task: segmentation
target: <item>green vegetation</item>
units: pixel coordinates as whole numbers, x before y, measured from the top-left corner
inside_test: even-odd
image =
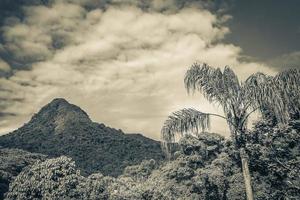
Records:
[[[248,153],[250,160],[249,168],[253,175],[253,185],[255,195],[255,199],[263,200],[264,199],[300,199],[300,120],[290,120],[286,126],[282,127],[276,124],[271,120],[267,120],[265,121],[261,121],[257,123],[254,130],[247,135],[247,145],[246,150]]]
[[[34,164],[36,161],[41,160],[45,160],[46,156],[39,154],[31,153],[24,151],[16,149],[8,149],[0,147],[0,199],[2,199],[4,194],[8,191],[9,185],[22,170],[27,166]]]
[[[80,175],[71,159],[62,157],[37,163],[33,166],[25,169],[21,173],[10,186],[6,199],[83,199],[116,200],[175,200],[179,199],[188,200],[200,199],[207,200],[241,200],[246,198],[243,183],[243,176],[240,165],[239,152],[235,148],[232,142],[216,134],[204,133],[198,136],[185,135],[179,142],[180,150],[176,152],[173,160],[164,162],[160,164],[153,160],[143,161],[140,165],[130,166],[125,169],[123,174],[117,178],[110,177],[99,174],[93,174],[87,177]],[[299,175],[300,165],[300,145],[299,140],[300,122],[292,120],[287,128],[281,129],[264,121],[257,124],[253,132],[247,134],[247,145],[246,150],[250,156],[249,165],[252,176],[254,198],[258,200],[275,199],[300,199],[300,179]]]

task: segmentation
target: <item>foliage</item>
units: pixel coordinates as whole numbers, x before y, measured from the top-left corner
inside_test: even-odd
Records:
[[[222,144],[223,138],[216,135],[205,134],[207,137],[203,135],[199,139],[191,137],[184,138],[181,143],[181,148],[180,155],[176,160],[165,163],[160,166],[153,160],[144,161],[139,165],[127,167],[124,171],[124,174],[118,178],[106,177],[101,174],[93,174],[86,178],[79,174],[72,160],[66,157],[62,157],[37,163],[30,168],[26,168],[15,180],[10,186],[10,190],[7,195],[7,199],[32,199],[36,198],[47,199],[60,199],[64,198],[73,199],[109,199],[113,200],[130,199],[188,199],[199,196],[197,192],[196,185],[192,182],[207,173],[209,177],[215,175],[211,173],[214,166],[208,168],[205,163],[206,161],[210,163],[213,160],[209,154],[214,155],[216,159],[223,146]],[[187,152],[187,148],[194,149]],[[224,178],[222,173],[219,175]]]
[[[105,200],[109,198],[110,196],[110,194],[107,188],[110,185],[115,181],[115,179],[111,177],[106,177],[99,173],[97,174],[93,174],[86,178],[87,179],[81,179],[83,180],[80,187],[83,195],[82,198],[83,199],[96,200]]]
[[[175,142],[175,133],[180,133],[182,134],[191,132],[195,131],[197,134],[199,130],[204,130],[208,128],[210,123],[209,122],[209,115],[196,110],[191,108],[187,109],[185,109],[175,112],[170,116],[168,118],[165,122],[164,126],[162,130],[162,137],[163,141],[171,142]]]
[[[262,121],[256,124],[254,131],[248,135],[247,146],[247,150],[250,157],[250,168],[254,173],[254,179],[253,179],[257,196],[256,199],[295,199],[299,198],[300,190],[300,125],[300,121],[291,120],[288,125],[284,127],[277,125],[273,125],[273,123],[269,121]]]
[[[21,172],[10,186],[9,192],[7,194],[6,199],[67,199],[67,198],[74,199],[81,198],[83,194],[82,193],[79,187],[81,182],[84,177],[80,176],[78,171],[76,170],[74,161],[69,158],[65,157],[59,157],[61,158],[47,160],[41,163],[37,163]]]
[[[278,123],[282,123],[286,124],[290,118],[297,117],[299,118],[300,110],[300,103],[299,99],[300,89],[300,70],[296,69],[290,69],[279,73],[275,76],[268,76],[261,73],[257,73],[250,76],[246,81],[245,87],[248,91],[247,98],[250,99],[253,106],[257,106],[263,111],[267,110],[272,113],[274,118],[276,119]]]
[[[219,184],[216,177],[222,179],[226,178],[221,168],[218,176],[214,173],[218,162],[213,162],[213,160],[217,160],[219,159],[222,164],[222,158],[218,156],[223,147],[224,138],[215,134],[205,133],[198,138],[188,135],[184,136],[180,141],[180,151],[177,152],[178,156],[177,158],[169,162],[164,163],[157,169],[153,169],[153,165],[147,165],[143,164],[139,167],[134,167],[134,169],[138,169],[148,167],[148,171],[152,171],[150,175],[144,176],[144,170],[135,170],[142,175],[140,176],[134,173],[134,176],[125,173],[122,178],[126,178],[127,182],[131,182],[129,188],[123,189],[120,186],[118,190],[120,196],[124,196],[124,192],[127,199],[137,199],[158,200],[163,199],[167,200],[184,199],[213,199],[211,195],[214,195],[213,189],[219,190],[219,186],[214,185]],[[231,170],[232,168],[227,167],[223,169]],[[215,199],[220,194],[216,194]],[[212,179],[206,179],[205,177],[208,177]],[[220,193],[223,191],[220,187]]]
[[[15,178],[25,167],[34,164],[36,161],[41,160],[45,160],[46,156],[39,154],[30,153],[28,152],[16,149],[11,149],[1,148],[0,146],[0,199],[2,199],[4,194],[8,191],[9,185]]]
[[[26,168],[15,180],[10,186],[10,191],[7,198],[24,197],[27,193],[26,199],[33,199],[36,194],[42,195],[44,199],[50,198],[55,199],[64,198],[68,199],[131,200],[139,199],[144,200],[189,200],[193,199],[214,200],[224,199],[237,200],[245,199],[245,190],[243,182],[243,176],[239,164],[240,160],[232,142],[216,134],[204,133],[198,136],[185,135],[179,142],[180,148],[176,153],[177,157],[172,160],[159,163],[153,160],[145,160],[141,164],[125,168],[124,173],[117,178],[96,174],[85,177],[78,173],[71,159],[64,157],[37,163],[31,168]],[[247,134],[247,151],[250,156],[249,164],[254,185],[255,199],[299,199],[299,164],[299,139],[300,121],[291,121],[289,126],[283,129],[263,121],[260,121],[252,133]],[[77,183],[73,185],[69,183]]]
[[[153,170],[157,169],[159,165],[158,164],[154,159],[150,159],[152,160],[144,160],[141,164],[137,165],[131,166],[126,167],[124,171],[123,176],[127,177],[131,177],[132,178],[135,180],[146,180],[149,176]]]

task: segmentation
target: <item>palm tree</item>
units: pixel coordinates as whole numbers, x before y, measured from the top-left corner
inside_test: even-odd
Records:
[[[174,112],[165,122],[161,132],[163,144],[175,142],[175,137],[178,133],[181,136],[185,134],[198,134],[200,130],[203,131],[210,128],[210,120],[211,116],[221,117],[227,121],[235,148],[239,150],[241,160],[247,199],[253,200],[253,194],[251,184],[251,178],[248,165],[248,158],[245,149],[246,142],[245,137],[247,130],[247,124],[249,116],[257,110],[263,113],[267,110],[271,112],[278,122],[282,123],[286,123],[290,117],[289,112],[291,109],[299,113],[299,98],[300,73],[296,69],[297,73],[290,71],[281,73],[275,77],[268,76],[261,73],[257,73],[251,76],[244,82],[240,82],[236,74],[230,68],[226,66],[223,72],[218,68],[211,67],[206,64],[200,64],[196,63],[186,72],[184,83],[188,93],[193,93],[197,91],[201,92],[208,101],[221,106],[224,112],[224,116],[211,113],[204,113],[192,108],[185,109]],[[293,91],[293,96],[288,95]],[[296,107],[295,102],[298,103]]]

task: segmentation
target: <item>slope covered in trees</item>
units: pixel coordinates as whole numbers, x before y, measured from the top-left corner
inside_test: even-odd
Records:
[[[143,161],[140,165],[130,166],[125,169],[123,174],[117,178],[97,174],[93,174],[88,177],[84,177],[77,171],[74,163],[71,159],[64,157],[53,159],[38,163],[31,167],[26,168],[11,185],[6,199],[32,199],[36,198],[53,199],[84,199],[117,200],[174,200],[179,199],[190,200],[194,199],[215,200],[242,200],[246,198],[239,154],[230,140],[226,140],[217,134],[203,133],[197,137],[189,135],[184,136],[180,141],[180,150],[176,152],[172,161],[167,161],[159,165],[155,160]],[[289,127],[281,128],[263,121],[257,124],[253,132],[248,134],[246,151],[252,156],[249,162],[253,186],[254,198],[258,200],[275,199],[300,199],[299,164],[300,140],[299,136],[300,128],[300,121],[291,121]]]
[[[121,174],[124,168],[129,165],[134,165],[139,163],[145,159],[163,160],[164,156],[159,142],[145,137],[139,134],[125,134],[120,130],[113,129],[101,124],[92,122],[86,113],[78,107],[69,103],[63,99],[55,99],[51,102],[42,108],[38,113],[34,115],[30,121],[22,127],[6,135],[0,136],[0,145],[7,148],[17,148],[26,150],[32,152],[40,153],[54,157],[65,155],[71,157],[82,171],[83,174],[90,174],[98,171],[106,175],[116,176]]]

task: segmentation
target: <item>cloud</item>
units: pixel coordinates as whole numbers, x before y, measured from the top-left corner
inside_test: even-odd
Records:
[[[290,54],[285,54],[270,60],[266,62],[269,65],[279,70],[294,68],[300,68],[300,51],[295,51],[297,52],[288,53]]]
[[[6,96],[23,99],[6,107],[5,112],[16,113],[19,123],[26,121],[33,112],[37,112],[39,108],[55,97],[63,97],[80,106],[88,112],[95,121],[100,121],[117,128],[121,128],[128,132],[141,132],[153,138],[159,138],[160,127],[168,114],[177,109],[185,107],[195,107],[205,111],[221,112],[210,105],[200,96],[188,97],[183,86],[183,76],[188,67],[197,60],[208,63],[217,67],[232,66],[238,73],[243,78],[258,70],[269,73],[273,72],[263,64],[238,61],[242,50],[237,46],[222,43],[222,39],[231,31],[223,24],[229,16],[218,16],[200,6],[187,6],[180,8],[178,2],[168,1],[164,4],[160,1],[151,1],[150,9],[146,10],[136,1],[131,1],[126,4],[114,1],[103,9],[99,6],[93,10],[90,5],[95,5],[96,1],[76,1],[58,0],[52,2],[51,6],[27,6],[23,8],[24,16],[22,20],[14,20],[15,23],[6,24],[3,28],[4,42],[3,46],[15,60],[30,65],[30,70],[16,70],[9,79],[0,79],[13,93],[7,93]],[[224,132],[225,122],[215,120],[215,131]],[[10,127],[12,121],[7,121],[2,127]]]
[[[11,70],[11,69],[8,63],[7,63],[3,60],[0,58],[0,72],[7,72]]]
[[[37,6],[27,6],[23,8],[25,17],[22,21],[18,20],[14,20],[14,23],[6,23],[6,25],[2,27],[3,32],[4,48],[12,56],[15,61],[26,64],[50,59],[56,49],[62,47],[67,44],[68,40],[69,34],[76,29],[76,23],[83,19],[83,15],[85,14],[85,10],[81,7],[77,5],[59,3],[52,6],[53,7]]]

